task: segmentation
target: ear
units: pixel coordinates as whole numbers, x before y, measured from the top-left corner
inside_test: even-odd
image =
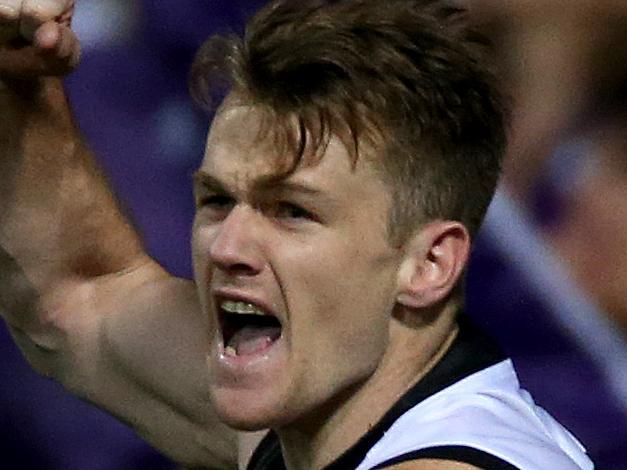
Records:
[[[470,236],[465,226],[459,222],[438,220],[428,223],[412,236],[407,242],[404,258],[399,269],[397,303],[412,308],[422,308],[431,306],[445,299],[451,292],[457,284],[466,266],[470,249]]]

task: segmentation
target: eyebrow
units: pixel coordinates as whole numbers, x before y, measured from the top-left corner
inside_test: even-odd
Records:
[[[194,186],[202,186],[222,192],[227,192],[225,187],[220,180],[216,178],[212,175],[201,170],[197,170],[192,176]]]
[[[272,192],[288,192],[301,193],[316,196],[323,195],[322,191],[316,188],[301,182],[285,180],[279,180],[275,178],[263,178],[255,183],[255,187],[260,190],[264,190]]]
[[[256,182],[255,186],[261,191],[266,191],[279,197],[292,197],[303,196],[307,199],[311,198],[310,201],[315,203],[319,209],[324,207],[328,210],[335,211],[338,207],[338,202],[333,196],[322,190],[299,181],[281,180],[267,178]]]
[[[272,176],[270,177],[261,177],[253,183],[253,189],[260,191],[268,191],[275,192],[280,191],[299,192],[311,195],[317,195],[322,194],[321,190],[301,182],[285,180]],[[218,190],[226,191],[225,185],[216,177],[202,170],[197,170],[192,176],[193,184],[200,185]]]
[[[283,194],[290,193],[297,194],[301,194],[318,198],[322,204],[331,206],[335,206],[334,200],[327,194],[323,191],[300,181],[292,181],[283,179],[273,176],[259,177],[253,184],[253,191],[258,193]],[[225,184],[216,177],[202,170],[197,170],[192,177],[195,186],[200,185],[212,191],[229,194],[230,193]]]

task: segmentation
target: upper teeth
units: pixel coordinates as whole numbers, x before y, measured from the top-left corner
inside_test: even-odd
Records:
[[[254,305],[250,303],[238,301],[225,300],[221,304],[221,308],[225,311],[231,313],[246,314],[263,315],[267,314]]]

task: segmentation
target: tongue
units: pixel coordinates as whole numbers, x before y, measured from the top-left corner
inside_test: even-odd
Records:
[[[236,350],[237,355],[252,355],[265,349],[273,343],[280,335],[280,327],[276,326],[259,327],[245,326],[235,333],[227,345]]]

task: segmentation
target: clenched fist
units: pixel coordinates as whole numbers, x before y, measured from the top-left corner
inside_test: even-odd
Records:
[[[78,62],[80,47],[78,40],[70,28],[75,0],[0,0],[0,79],[26,79],[39,77],[64,75],[73,69]]]

